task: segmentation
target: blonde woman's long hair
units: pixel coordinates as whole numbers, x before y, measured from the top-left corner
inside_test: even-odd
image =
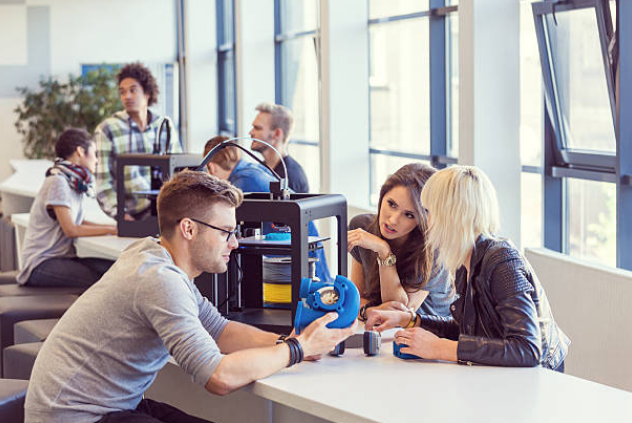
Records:
[[[499,213],[497,195],[494,187],[485,173],[479,168],[472,166],[453,166],[441,170],[434,174],[426,183],[421,194],[421,203],[429,212],[429,221],[426,238],[429,247],[427,255],[426,267],[431,266],[435,254],[438,250],[438,262],[448,269],[453,281],[456,270],[464,264],[470,251],[481,234],[493,237],[499,227]]]

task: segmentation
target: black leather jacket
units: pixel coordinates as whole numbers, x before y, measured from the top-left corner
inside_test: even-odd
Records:
[[[456,273],[455,286],[460,297],[450,306],[452,317],[443,318],[434,316],[420,315],[421,327],[430,331],[441,337],[458,341],[457,358],[461,364],[479,363],[490,365],[525,367],[541,365],[554,370],[566,357],[570,340],[555,323],[546,295],[531,266],[518,250],[508,240],[491,238],[481,235],[477,240],[470,262],[471,275],[469,284],[465,267],[461,267]]]

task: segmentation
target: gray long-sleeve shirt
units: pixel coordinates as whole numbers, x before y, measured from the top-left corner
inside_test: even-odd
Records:
[[[175,265],[169,253],[152,238],[145,238],[130,245],[103,278],[82,295],[65,314],[45,342],[36,360],[30,382],[25,405],[27,423],[44,422],[96,422],[104,415],[111,412],[135,409],[158,372],[167,363],[170,354],[196,383],[205,385],[223,357],[214,339],[218,339],[228,321],[203,297],[184,271]]]

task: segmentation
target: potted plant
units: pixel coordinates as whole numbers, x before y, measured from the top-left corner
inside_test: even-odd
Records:
[[[44,78],[40,80],[38,89],[30,89],[26,87],[17,87],[18,92],[24,97],[22,103],[14,110],[17,114],[16,129],[23,136],[24,154],[27,158],[36,159],[54,159],[54,144],[62,132],[69,127],[83,128],[92,133],[98,124],[104,119],[122,108],[119,97],[115,76],[115,70],[109,67],[104,66],[77,77],[70,75],[67,82],[62,82],[52,77]]]

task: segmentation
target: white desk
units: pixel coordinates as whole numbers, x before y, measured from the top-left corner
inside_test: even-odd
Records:
[[[95,257],[116,260],[122,251],[129,245],[139,238],[120,237],[111,235],[102,235],[104,236],[84,237],[75,238],[75,245],[77,256],[82,257]],[[21,249],[26,229],[28,225],[29,217],[29,213],[16,213],[11,216],[12,223],[16,226],[16,250],[18,253],[18,264],[21,268]]]
[[[176,365],[170,364],[164,369],[148,392],[147,397],[169,402],[201,417],[225,423],[242,421],[255,422],[371,422],[493,423],[518,422],[622,422],[632,420],[632,393],[540,368],[509,368],[478,366],[465,366],[448,363],[400,360],[392,355],[392,344],[386,341],[379,357],[366,357],[360,349],[348,349],[343,357],[325,356],[319,363],[304,362],[270,377],[256,382],[226,397],[215,397],[196,385]]]

